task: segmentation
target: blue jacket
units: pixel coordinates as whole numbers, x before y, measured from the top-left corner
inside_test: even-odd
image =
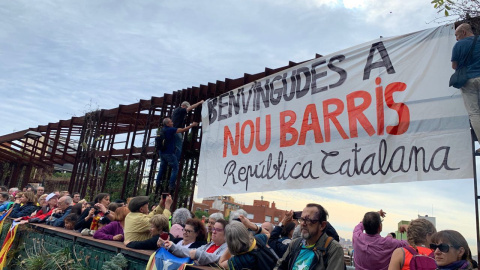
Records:
[[[11,202],[6,202],[0,206],[0,212],[6,211],[6,210],[10,209],[10,205],[11,206],[15,203]]]
[[[51,215],[56,218],[55,220],[48,222],[47,220],[47,225],[51,225],[57,227],[64,227],[64,221],[65,217],[71,213],[72,206],[70,206],[64,211],[63,216],[61,213],[57,218],[55,215]]]
[[[22,217],[31,215],[34,212],[39,208],[32,202],[30,202],[26,204],[22,206],[21,205],[17,203],[15,204],[13,209],[9,216],[9,217],[14,218]]]

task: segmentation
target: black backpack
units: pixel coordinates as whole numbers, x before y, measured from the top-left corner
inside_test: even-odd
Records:
[[[264,242],[256,238],[256,241],[257,249],[251,251],[251,254],[256,257],[257,263],[256,265],[257,267],[253,269],[263,269],[267,270],[269,269],[273,269],[276,265],[278,258],[273,252],[273,250],[269,249]]]
[[[161,129],[158,135],[158,136],[155,137],[155,148],[157,152],[160,151],[165,151],[166,149],[166,140],[165,135],[163,131],[163,129]]]

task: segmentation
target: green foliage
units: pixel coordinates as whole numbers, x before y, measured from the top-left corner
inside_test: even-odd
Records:
[[[0,162],[0,183],[5,183],[5,180],[9,178],[12,173],[11,169],[10,168],[10,162]]]
[[[20,262],[21,269],[30,270],[84,270],[91,269],[82,264],[80,258],[74,259],[69,248],[63,248],[53,252],[49,252],[44,249],[42,245],[36,249],[32,250],[33,254],[27,254],[28,257],[24,259]],[[105,262],[102,266],[102,270],[120,270],[125,269],[128,265],[128,260],[123,255],[119,253],[110,260]]]
[[[54,174],[53,172],[53,177],[60,178],[70,179],[72,174],[71,172],[64,172],[66,173],[59,172],[55,172]]]
[[[431,3],[438,13],[446,17],[458,17],[463,20],[464,19],[468,19],[472,17],[480,16],[480,0],[432,0]]]
[[[43,249],[36,254],[31,255],[27,258],[21,261],[22,269],[30,270],[46,270],[57,269],[61,270],[66,269],[79,269],[83,268],[76,263],[74,259],[72,259],[70,255],[70,251],[67,247],[54,252],[50,253]]]
[[[109,167],[109,172],[107,178],[104,192],[110,193],[111,200],[120,199],[120,198],[125,199],[133,196],[133,192],[136,179],[136,175],[138,171],[139,167],[137,161],[131,161],[126,185],[125,194],[121,194],[122,189],[124,180],[124,176],[126,172],[126,161],[119,161],[111,160]],[[140,194],[140,192],[137,193]]]
[[[451,10],[451,7],[448,5],[451,5],[456,4],[453,1],[449,0],[434,0],[430,2],[434,5],[435,10],[436,9],[440,11],[438,12],[444,11],[445,16],[449,16],[449,12],[447,11]]]
[[[195,211],[195,217],[199,219],[202,219],[202,216],[208,217],[209,216],[208,212],[204,211],[197,211],[199,210]]]
[[[117,255],[113,257],[110,261],[105,262],[102,267],[102,270],[121,270],[128,266],[128,262],[126,258],[120,253],[117,254]]]

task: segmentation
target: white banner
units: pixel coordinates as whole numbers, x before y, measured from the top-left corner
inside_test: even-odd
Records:
[[[456,89],[448,87],[448,79],[453,72],[450,61],[451,50],[455,42],[453,24],[401,36],[383,38],[319,58],[304,63],[223,94],[204,103],[202,113],[202,142],[198,175],[198,197],[239,193],[335,186],[467,178],[473,177],[469,123],[460,92]]]

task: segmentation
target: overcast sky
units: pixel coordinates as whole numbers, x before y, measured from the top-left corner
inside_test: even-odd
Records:
[[[0,1],[0,92],[0,135],[82,115],[87,111],[99,108],[108,109],[193,86],[264,71],[265,67],[274,68],[313,58],[316,53],[324,55],[378,38],[399,35],[437,26],[432,20],[437,16],[429,0],[331,0],[197,1],[146,1],[95,0],[85,1],[23,1]],[[415,219],[417,214],[437,216],[437,229],[457,229],[468,238],[470,245],[476,251],[472,180],[460,180],[331,188],[263,193],[266,200],[275,201],[280,208],[301,210],[307,202],[323,203],[329,211],[331,220],[343,238],[351,238],[351,231],[366,211],[384,209],[388,214],[384,227],[385,233],[396,230],[397,221]],[[260,193],[235,196],[240,200],[250,204],[254,198],[260,199]]]

